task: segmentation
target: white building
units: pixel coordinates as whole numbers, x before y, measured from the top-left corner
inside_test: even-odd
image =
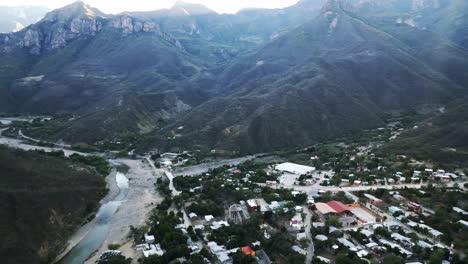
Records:
[[[287,172],[299,175],[308,174],[315,170],[316,168],[314,167],[302,165],[297,164],[293,163],[286,162],[278,165],[274,168],[278,171],[283,172]]]
[[[160,256],[164,255],[165,252],[162,250],[159,244],[156,245],[152,244],[147,244],[144,250],[143,251],[144,256],[147,257],[151,256],[152,255],[156,255]]]

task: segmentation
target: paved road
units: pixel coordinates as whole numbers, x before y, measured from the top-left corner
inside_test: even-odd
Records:
[[[37,139],[24,135],[21,129],[18,131],[18,135],[22,138],[32,141],[36,143],[38,143],[45,142],[38,139]],[[58,143],[46,142],[53,145],[57,147],[66,148],[71,148],[71,145],[67,144]]]
[[[175,189],[173,182],[174,177],[172,173],[172,172],[165,168],[157,169],[150,157],[144,157],[153,169],[156,174],[159,174],[164,173],[169,180],[169,189],[171,190],[172,194],[172,196],[176,196],[180,194],[180,192]]]
[[[305,231],[306,235],[309,240],[309,246],[307,251],[308,251],[306,258],[306,264],[310,264],[312,263],[312,259],[314,256],[315,250],[313,241],[313,237],[311,233],[312,219],[312,215],[310,211],[307,207],[308,206],[303,206],[303,210],[306,214],[306,218],[305,225],[306,226]]]

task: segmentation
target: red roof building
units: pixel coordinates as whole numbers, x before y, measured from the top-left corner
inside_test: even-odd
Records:
[[[327,205],[331,207],[335,212],[336,213],[341,213],[347,211],[349,211],[348,210],[347,206],[342,203],[338,201],[333,200],[333,201],[328,202]]]
[[[317,203],[315,204],[317,211],[323,215],[330,213],[336,214],[340,214],[346,211],[348,211],[348,207],[342,203],[338,201],[333,201],[335,200],[325,203]]]
[[[241,250],[244,255],[253,256],[255,256],[255,251],[249,246],[244,246],[246,247],[242,247]]]

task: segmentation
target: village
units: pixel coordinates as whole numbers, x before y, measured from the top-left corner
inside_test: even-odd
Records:
[[[376,145],[356,146],[340,143],[330,147],[340,150],[339,154],[328,152],[328,156],[320,156],[325,152],[320,148],[308,149],[297,152],[288,159],[280,158],[281,162],[264,162],[251,159],[237,165],[227,164],[196,175],[185,176],[178,173],[178,168],[190,154],[164,154],[146,160],[165,171],[164,176],[158,179],[158,191],[165,194],[165,200],[156,208],[149,225],[135,232],[136,247],[142,254],[142,263],[166,263],[172,260],[187,261],[194,263],[339,263],[426,263],[430,260],[437,260],[429,263],[462,263],[461,257],[467,253],[465,239],[468,234],[468,214],[466,186],[467,177],[463,171],[428,166],[403,155],[392,157],[380,157],[374,152]],[[302,164],[293,162],[302,159]]]
[[[206,162],[205,155],[191,151],[168,153],[149,153],[143,157],[128,153],[133,162],[143,164],[153,172],[155,192],[161,197],[161,202],[155,203],[145,225],[130,227],[131,248],[114,243],[105,245],[109,250],[99,257],[98,263],[105,263],[110,258],[130,257],[128,263],[301,263],[408,263],[464,263],[462,259],[468,254],[466,240],[468,235],[467,170],[446,164],[419,161],[406,155],[389,155],[381,150],[381,142],[395,138],[401,133],[401,128],[391,126],[370,131],[366,139],[324,143],[306,148],[261,155]]]

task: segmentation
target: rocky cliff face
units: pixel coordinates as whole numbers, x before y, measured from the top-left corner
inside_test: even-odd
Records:
[[[45,18],[38,23],[28,27],[18,32],[4,35],[1,41],[3,53],[13,50],[15,47],[26,48],[33,54],[37,55],[44,51],[51,50],[64,47],[69,42],[83,36],[92,36],[101,31],[106,20],[105,14],[95,11],[90,7],[82,2],[77,2],[74,4],[54,11],[47,14]]]
[[[161,38],[170,43],[179,49],[184,50],[182,44],[174,37],[170,34],[163,32],[158,24],[148,19],[137,18],[127,14],[124,14],[116,16],[106,15],[82,2],[76,2],[76,3],[54,11],[47,14],[45,18],[38,23],[20,31],[15,33],[6,34],[0,37],[0,52],[10,52],[16,48],[27,48],[31,54],[38,55],[44,52],[65,47],[70,42],[79,38],[94,36],[107,27],[121,31],[122,35],[127,35],[139,33],[153,33],[158,34]]]

